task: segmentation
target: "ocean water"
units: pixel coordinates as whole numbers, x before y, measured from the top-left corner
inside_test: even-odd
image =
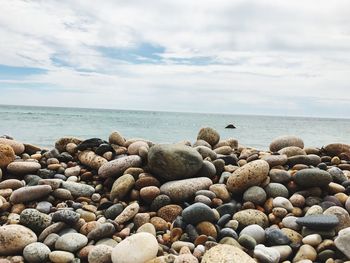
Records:
[[[159,143],[170,143],[184,140],[195,141],[198,132],[201,127],[208,126],[215,128],[220,134],[222,138],[236,138],[242,145],[254,147],[258,149],[267,149],[272,139],[278,136],[289,134],[299,136],[304,140],[305,146],[321,147],[326,144],[335,142],[350,143],[350,119],[315,118],[237,115],[162,112],[144,111],[67,108],[19,106],[10,106],[0,105],[0,135],[7,134],[23,142],[30,143],[45,147],[53,147],[55,141],[64,136],[73,136],[85,139],[97,137],[107,140],[110,133],[116,130],[120,132],[127,138],[144,138]],[[237,129],[225,129],[226,125],[232,123],[236,125]]]

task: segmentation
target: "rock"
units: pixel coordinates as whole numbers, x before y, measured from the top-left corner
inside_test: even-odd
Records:
[[[50,253],[49,256],[50,261],[54,263],[69,263],[73,262],[74,258],[74,254],[69,252],[63,251],[54,251]]]
[[[293,263],[299,262],[299,261],[307,259],[307,260],[311,260],[313,262],[315,261],[317,257],[317,253],[315,249],[312,246],[305,244],[301,246],[293,259]]]
[[[21,212],[20,217],[20,223],[25,226],[26,226],[35,232],[38,233],[42,232],[43,230],[51,224],[52,219],[49,215],[42,213],[35,209],[25,209]]]
[[[276,250],[273,248],[263,246],[265,245],[259,244],[254,249],[254,257],[258,259],[262,262],[271,263],[278,263],[280,259],[280,253]]]
[[[263,228],[259,225],[255,224],[252,224],[247,226],[241,230],[240,235],[244,235],[243,234],[253,237],[255,239],[256,243],[261,244],[259,243],[264,243],[265,239],[265,232]]]
[[[157,215],[162,218],[166,221],[169,222],[173,222],[177,216],[181,214],[183,210],[181,206],[173,204],[172,204],[161,207],[158,211],[157,214]]]
[[[338,183],[342,183],[346,181],[347,179],[347,178],[344,173],[340,168],[336,167],[332,167],[326,171],[330,173],[332,177],[334,182]]]
[[[272,198],[279,197],[289,198],[289,192],[287,188],[282,184],[278,183],[269,183],[265,188],[266,193],[268,197],[274,197]]]
[[[270,145],[270,151],[275,152],[277,152],[285,147],[294,146],[298,147],[302,149],[304,148],[304,145],[303,140],[295,136],[280,136],[282,137],[278,137],[273,140]]]
[[[316,168],[312,168],[308,169],[304,169],[297,172],[296,173],[294,179],[297,184],[305,188],[310,187],[318,186],[320,187],[327,186],[331,181],[332,183],[332,176],[326,171]]]
[[[280,166],[280,165],[282,166],[287,163],[287,156],[285,155],[266,155],[261,158],[261,159],[266,161],[269,165],[271,167]]]
[[[283,218],[282,222],[283,226],[285,226],[286,227],[297,231],[301,229],[301,226],[300,225],[296,223],[296,221],[298,218],[299,217],[291,216],[287,216]]]
[[[6,168],[10,163],[14,161],[16,157],[13,148],[9,145],[4,144],[0,144],[0,168]]]
[[[200,153],[203,159],[207,158],[208,156],[212,161],[217,159],[217,155],[216,152],[215,152],[209,148],[205,146],[198,146],[193,149],[197,150]]]
[[[201,155],[194,149],[188,146],[183,145],[179,144],[160,144],[154,146],[150,148],[148,155],[148,164],[152,172],[161,178],[168,180],[173,180],[190,178],[194,175],[202,168],[203,162]]]
[[[157,256],[158,248],[158,243],[156,239],[152,234],[146,233],[137,233],[129,237],[128,237],[116,245],[113,249],[111,254],[111,258],[113,263],[142,263],[152,259]]]
[[[247,202],[248,201],[249,201],[255,204],[262,205],[266,200],[266,193],[263,188],[256,186],[252,186],[245,191],[243,195],[243,200]]]
[[[115,220],[116,223],[121,224],[126,222],[130,220],[138,213],[139,209],[140,208],[138,203],[136,202],[129,205],[123,210],[121,214],[116,217]]]
[[[229,193],[225,184],[214,184],[210,186],[209,189],[211,192],[215,193],[216,197],[219,198],[225,202],[226,202],[230,201],[231,197]]]
[[[142,160],[140,156],[136,155],[129,155],[131,156],[122,157],[111,161],[106,163],[99,168],[98,170],[98,174],[101,178],[116,177],[122,175],[124,171],[131,167],[140,167],[142,163]]]
[[[140,191],[140,195],[141,199],[145,201],[148,204],[152,203],[152,202],[160,193],[160,189],[158,187],[154,186],[146,186],[148,187],[143,187]]]
[[[78,153],[78,158],[81,163],[92,168],[97,170],[98,169],[102,166],[108,162],[106,159],[98,155],[94,152],[90,150],[86,150]]]
[[[250,162],[241,167],[234,171],[232,175],[228,179],[226,184],[229,191],[233,193],[240,193],[250,187],[259,185],[266,179],[269,172],[269,165],[266,161],[262,160],[256,160],[251,162]]]
[[[156,237],[156,230],[154,226],[150,223],[146,223],[142,225],[137,229],[137,233],[144,232],[150,233],[151,234]]]
[[[298,247],[301,244],[303,236],[296,231],[288,228],[282,228],[281,230],[291,241],[291,245],[294,246]]]
[[[273,205],[273,207],[280,207],[284,208],[289,211],[292,211],[293,210],[293,206],[290,201],[286,198],[282,197],[278,197],[274,198],[272,203]]]
[[[119,200],[123,198],[133,187],[135,183],[135,180],[133,176],[129,174],[125,174],[118,178],[113,184],[110,195],[110,199],[113,200],[117,198]]]
[[[10,189],[15,190],[24,186],[23,182],[19,180],[15,179],[6,179],[8,180],[1,181],[0,184],[0,189],[5,189],[9,188]]]
[[[52,219],[55,223],[56,222],[58,221],[66,223],[70,225],[72,225],[76,223],[79,220],[80,216],[81,215],[71,210],[65,209],[61,209],[63,210],[59,210],[54,213],[53,212]]]
[[[209,178],[203,177],[197,177],[199,178],[194,178],[172,181],[168,182],[162,185],[160,188],[161,193],[168,195],[171,199],[172,201],[176,202],[180,202],[187,201],[194,197],[195,193],[200,190],[208,189],[212,184],[212,182]]]
[[[337,217],[339,221],[339,224],[335,227],[335,231],[338,232],[343,229],[349,227],[350,227],[350,218],[349,214],[344,208],[337,206],[334,206],[330,207],[323,212],[324,215],[333,215]]]
[[[74,176],[79,176],[80,174],[81,169],[80,166],[76,165],[78,166],[71,167],[66,169],[65,170],[64,172],[65,176],[69,177]]]
[[[80,144],[83,141],[79,139],[74,137],[63,137],[61,138],[55,142],[55,148],[60,152],[64,152],[66,149],[67,144],[72,143],[76,145]]]
[[[119,203],[117,204],[115,204],[111,206],[107,209],[106,209],[105,213],[105,217],[109,219],[113,219],[114,220],[124,209],[123,205]]]
[[[209,249],[204,255],[201,262],[204,263],[220,263],[224,262],[237,263],[255,263],[255,259],[254,261],[250,256],[240,249],[234,246],[223,244],[219,244]]]
[[[305,226],[311,229],[320,230],[325,230],[336,227],[339,223],[337,216],[333,215],[308,215],[310,216],[300,217],[302,218],[297,218],[296,223],[297,223],[302,226]]]
[[[280,262],[282,262],[288,259],[289,257],[292,253],[292,248],[290,246],[286,245],[283,245],[279,246],[274,246],[270,248],[272,248],[279,252],[280,256]]]
[[[233,215],[233,219],[237,220],[238,221],[240,226],[243,227],[253,224],[256,224],[264,228],[266,228],[268,225],[268,221],[269,223],[267,216],[262,212],[258,210],[252,209],[245,209],[247,210],[242,210],[238,212]]]
[[[209,127],[203,127],[205,128],[201,128],[197,136],[197,140],[203,140],[207,142],[212,146],[216,145],[219,141],[220,140],[220,136],[218,132],[214,129]]]
[[[305,236],[302,240],[303,243],[306,244],[313,246],[317,246],[318,245],[322,242],[322,238],[321,235],[317,234],[313,234]]]
[[[62,188],[66,189],[71,192],[71,194],[75,197],[90,197],[95,191],[94,187],[93,187],[89,185],[75,182],[69,181],[65,181],[67,182],[62,182]]]
[[[337,249],[339,249],[349,260],[350,258],[350,227],[349,227],[339,231],[337,238],[334,241],[334,243]]]
[[[114,234],[115,230],[115,228],[113,224],[108,222],[103,224],[102,224],[88,233],[87,237],[90,241],[91,239],[95,240],[99,240],[103,238],[112,236]]]
[[[52,190],[51,186],[47,185],[39,185],[35,186],[28,186],[20,188],[12,192],[12,193],[10,197],[10,201],[14,204],[23,203],[40,199],[46,196],[50,193],[52,192]]]
[[[96,245],[98,246],[94,246],[88,255],[88,262],[91,263],[110,263],[112,262],[111,257],[111,255],[113,248],[109,246],[105,245]]]
[[[349,156],[350,156],[350,145],[346,144],[336,143],[331,143],[333,144],[329,144],[323,147],[322,148],[322,152],[323,152],[329,156],[333,157],[334,156],[338,156],[343,153],[344,153]]]
[[[45,214],[49,214],[51,210],[52,206],[52,204],[50,202],[46,201],[42,201],[38,203],[37,202],[36,210]]]
[[[109,143],[114,144],[121,146],[124,146],[125,142],[125,140],[123,136],[117,131],[113,132],[112,132],[109,137]]]
[[[295,146],[291,146],[283,148],[277,152],[282,155],[283,154],[287,156],[288,157],[290,157],[298,155],[306,155],[306,154],[305,150]]]
[[[26,246],[23,251],[23,255],[26,262],[33,263],[38,263],[45,262],[48,260],[51,250],[44,244],[39,242],[35,242]]]
[[[128,154],[131,155],[138,155],[140,148],[146,148],[148,151],[149,147],[149,146],[147,142],[143,141],[136,141],[132,143],[128,146]]]
[[[17,141],[4,138],[0,138],[0,145],[7,145],[11,146],[15,154],[18,155],[22,154],[24,152],[25,148],[23,144]]]
[[[252,237],[246,234],[243,234],[239,236],[238,241],[240,245],[249,250],[253,250],[256,245],[257,245],[256,240]]]
[[[272,182],[279,183],[286,183],[290,181],[291,177],[290,173],[288,171],[277,169],[271,169],[269,172],[269,176]]]
[[[186,208],[182,211],[182,216],[184,221],[190,224],[196,225],[200,222],[205,221],[214,222],[216,219],[215,215],[213,211],[210,207],[204,204],[200,203],[195,203]]]
[[[37,241],[37,236],[33,231],[28,228],[21,225],[6,225],[0,227],[0,255],[8,256],[15,254],[21,254],[23,249],[28,245],[32,243]]]
[[[17,161],[9,164],[7,167],[8,172],[9,172],[15,175],[19,175],[34,174],[41,168],[41,165],[39,163],[30,161]]]
[[[65,251],[74,252],[80,249],[85,246],[88,242],[88,241],[87,237],[79,233],[68,233],[59,237],[55,244],[55,249],[57,250],[61,250]]]
[[[266,245],[271,246],[283,245],[287,245],[291,243],[290,239],[278,228],[272,227],[270,227],[265,229]]]

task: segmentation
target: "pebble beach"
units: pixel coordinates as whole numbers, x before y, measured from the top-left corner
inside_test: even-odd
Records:
[[[341,142],[305,148],[303,138],[291,135],[280,136],[274,139],[262,150],[243,145],[235,138],[222,138],[214,128],[203,127],[192,141],[183,141],[173,144],[163,144],[139,138],[129,138],[117,131],[110,134],[109,138],[84,138],[66,137],[58,138],[53,148],[44,149],[32,144],[23,143],[9,136],[0,136],[0,263],[38,262],[141,263],[273,263],[350,262],[350,145]]]

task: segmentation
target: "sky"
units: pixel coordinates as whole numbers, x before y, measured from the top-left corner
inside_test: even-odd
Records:
[[[268,0],[203,0],[199,1],[175,0],[131,0],[35,1],[1,0],[0,15],[0,104],[101,108],[241,114],[252,114],[293,116],[350,117],[350,0],[316,0],[294,1]]]

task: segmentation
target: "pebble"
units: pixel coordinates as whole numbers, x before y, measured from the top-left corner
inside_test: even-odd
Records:
[[[179,214],[180,216],[183,210],[181,206],[172,204],[171,205],[167,205],[162,207],[158,210],[157,215],[162,218],[168,222],[173,222]]]
[[[253,237],[246,234],[241,234],[238,239],[239,244],[247,249],[251,250],[254,249],[254,248],[257,244],[256,240]]]
[[[37,237],[35,233],[27,227],[20,225],[15,224],[13,225],[8,225],[0,226],[0,255],[6,256],[21,253],[26,246],[37,241]]]
[[[283,197],[288,198],[289,196],[289,192],[287,188],[282,184],[278,183],[270,183],[264,188],[268,197],[273,197],[271,198],[279,197]]]
[[[16,158],[15,153],[13,149],[10,145],[0,143],[0,169],[2,168],[6,168],[9,164],[13,162],[15,159]]]
[[[52,217],[52,221],[56,222],[59,221],[72,225],[76,223],[79,220],[80,216],[79,214],[71,210],[65,209],[63,209],[53,213]]]
[[[55,244],[55,249],[57,250],[61,250],[70,252],[74,252],[80,249],[85,246],[88,242],[88,240],[86,236],[79,233],[68,233],[63,235],[58,238]]]
[[[133,176],[129,174],[125,174],[120,177],[113,183],[112,188],[110,194],[110,199],[112,200],[117,199],[119,200],[123,198],[133,187],[135,183],[135,180]]]
[[[247,201],[251,202],[255,204],[262,205],[266,200],[266,193],[264,189],[258,186],[252,186],[245,191],[243,195],[243,200],[247,202]]]
[[[271,169],[269,172],[269,176],[272,182],[279,183],[286,183],[290,181],[291,177],[290,173],[287,171],[279,169]]]
[[[220,140],[220,136],[218,132],[214,129],[209,127],[203,127],[205,128],[201,128],[197,136],[197,140],[203,140],[210,144],[212,146],[216,145],[219,141]]]
[[[294,146],[303,149],[304,147],[304,143],[302,139],[295,136],[288,135],[286,136],[281,136],[274,139],[270,144],[270,151],[275,152],[277,152],[286,147]]]
[[[17,161],[9,164],[7,167],[8,172],[9,172],[15,175],[19,175],[34,174],[41,168],[41,165],[39,163],[30,161]]]
[[[111,206],[107,209],[105,211],[105,217],[108,219],[112,219],[114,220],[124,209],[123,205],[119,203],[117,204],[115,204]]]
[[[242,235],[246,235],[250,236],[254,238],[257,244],[259,244],[264,243],[265,239],[265,232],[263,228],[259,225],[255,224],[251,224],[242,229],[240,233],[240,237]]]
[[[350,227],[349,227],[339,231],[337,238],[334,241],[334,243],[337,248],[338,249],[347,256],[348,259],[350,259]]]
[[[195,193],[200,190],[210,189],[208,188],[212,185],[212,181],[208,178],[204,177],[199,177],[197,178],[185,179],[181,180],[177,180],[168,182],[162,185],[160,188],[161,193],[166,195],[170,197],[170,199],[174,202],[181,202],[186,201],[194,197]]]
[[[113,263],[128,263],[145,262],[154,258],[157,256],[158,248],[158,243],[155,237],[149,233],[141,232],[142,233],[137,233],[125,239],[116,245],[113,249],[111,254],[111,258]]]
[[[25,149],[25,147],[22,143],[15,140],[13,140],[5,138],[0,138],[0,145],[6,145],[11,146],[11,147],[16,155],[19,155],[23,153]]]
[[[277,250],[273,248],[267,247],[261,244],[258,245],[254,247],[254,257],[255,257],[263,262],[272,263],[278,263],[280,259],[280,254]]]
[[[23,251],[23,255],[25,260],[30,263],[37,263],[46,262],[48,259],[51,251],[49,248],[49,247],[42,243],[38,242],[34,242],[26,246]]]
[[[111,255],[113,248],[109,246],[105,245],[95,245],[91,250],[88,255],[88,262],[91,263],[111,263]]]
[[[233,219],[237,220],[242,227],[247,226],[252,224],[256,224],[264,228],[266,228],[268,225],[268,221],[269,223],[267,216],[262,212],[258,210],[252,209],[245,209],[247,210],[242,210],[238,212],[233,215]]]
[[[273,199],[273,207],[280,207],[284,208],[289,211],[292,211],[293,210],[293,206],[290,201],[287,198],[279,196]]]
[[[336,227],[339,223],[339,221],[337,217],[333,215],[311,215],[296,219],[296,223],[302,226],[305,226],[312,229],[321,230],[327,230],[327,229]]]
[[[316,168],[311,168],[307,169],[304,169],[297,172],[296,173],[294,179],[297,184],[305,188],[308,187],[312,187],[317,186],[321,187],[326,186],[331,182],[332,182],[332,178],[331,174],[326,171]]]
[[[154,236],[156,236],[156,230],[153,224],[149,223],[146,223],[144,224],[137,229],[137,233],[144,232],[152,234]]]
[[[291,243],[290,239],[278,228],[270,227],[268,228],[266,228],[265,231],[266,245],[271,246],[283,245],[287,245]]]
[[[310,234],[312,235],[305,236],[302,240],[303,243],[306,244],[313,246],[317,246],[318,245],[322,242],[322,237],[318,234]]]
[[[337,217],[338,218],[339,224],[335,227],[335,231],[338,232],[343,229],[349,227],[350,227],[350,218],[349,214],[344,208],[337,206],[332,206],[324,211],[323,214],[326,215],[333,215]]]
[[[49,215],[42,213],[35,209],[25,209],[21,212],[20,217],[20,223],[25,226],[29,228],[35,232],[38,233],[42,232],[43,230],[51,224],[52,219]]]
[[[115,219],[115,221],[117,224],[121,224],[126,222],[132,219],[138,212],[140,208],[138,203],[136,202],[127,206]]]
[[[56,251],[58,250],[54,251],[49,254],[49,258],[51,262],[56,263],[71,263],[74,259],[74,254],[66,251]]]
[[[295,262],[299,262],[302,260],[309,260],[313,262],[315,261],[317,257],[317,253],[315,249],[311,246],[307,244],[305,244],[301,246],[293,259],[293,263]]]
[[[183,220],[190,224],[196,225],[198,223],[203,221],[207,221],[212,222],[216,220],[216,217],[214,213],[209,206],[206,205],[201,203],[195,203],[188,207],[183,210],[182,213]]]
[[[224,262],[237,263],[243,263],[241,262],[250,263],[255,263],[255,260],[252,258],[242,250],[234,246],[229,245],[225,244],[219,244],[209,249],[204,255],[201,262],[204,263],[220,263]]]
[[[95,240],[100,240],[100,239],[112,236],[115,231],[115,226],[111,223],[107,222],[100,225],[99,226],[88,233],[87,237],[90,241],[91,239]]]
[[[91,197],[91,196],[95,191],[94,187],[88,185],[75,182],[67,181],[66,182],[62,182],[62,188],[66,189],[71,192],[71,194],[75,197]]]
[[[47,185],[37,185],[35,186],[28,186],[17,189],[13,191],[10,197],[10,201],[15,204],[21,203],[25,203],[31,201],[40,199],[46,196],[50,193],[52,192],[52,190],[51,186]]]
[[[140,156],[136,155],[132,155],[124,157],[123,157],[113,160],[102,165],[98,170],[98,175],[102,178],[114,177],[122,175],[124,171],[131,167],[140,167],[142,163],[142,160]]]

